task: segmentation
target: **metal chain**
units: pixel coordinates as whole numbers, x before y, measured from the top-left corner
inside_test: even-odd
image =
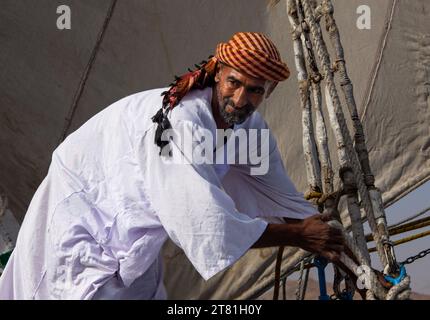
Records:
[[[404,265],[406,264],[410,264],[417,260],[418,259],[425,257],[428,254],[430,254],[430,248],[427,249],[422,251],[416,255],[409,257],[404,261],[400,263]]]

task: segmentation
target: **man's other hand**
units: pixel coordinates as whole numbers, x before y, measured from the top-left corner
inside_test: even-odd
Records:
[[[301,227],[301,234],[297,240],[297,246],[305,250],[322,256],[331,261],[335,262],[339,260],[340,254],[344,251],[345,241],[341,230],[331,226],[327,222],[333,219],[327,214],[318,214],[305,219],[300,223]]]

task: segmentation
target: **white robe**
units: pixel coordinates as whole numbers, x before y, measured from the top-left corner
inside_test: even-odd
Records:
[[[151,118],[161,106],[161,92],[167,89],[157,89],[131,95],[113,104],[97,114],[71,135],[54,151],[48,173],[33,197],[20,230],[16,247],[0,279],[0,299],[165,299],[166,295],[163,285],[162,261],[160,251],[168,236],[180,247],[203,278],[208,279],[233,264],[257,241],[267,226],[266,217],[289,217],[301,219],[317,213],[316,208],[303,199],[303,195],[296,190],[284,169],[274,138],[270,136],[270,165],[267,174],[260,176],[249,175],[251,165],[167,164],[161,160],[158,146],[153,143],[156,125]],[[211,88],[190,92],[169,116],[173,128],[199,132],[202,128],[215,132],[216,126],[211,111]],[[248,120],[234,128],[267,128],[267,124],[256,111]],[[174,158],[181,153],[174,139],[171,143]]]

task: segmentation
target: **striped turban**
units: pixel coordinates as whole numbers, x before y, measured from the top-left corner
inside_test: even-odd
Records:
[[[258,33],[252,33],[240,32],[235,34],[227,43],[222,43],[218,44],[216,52],[216,58],[220,61],[244,73],[253,77],[277,82],[285,80],[289,77],[290,73],[286,64],[282,62],[279,52],[271,40],[262,34]]]
[[[225,64],[249,76],[274,82],[274,87],[280,81],[286,80],[290,74],[289,70],[286,64],[282,62],[279,52],[273,42],[261,33],[245,32],[240,32],[235,34],[227,43],[222,43],[218,44],[215,56],[210,56],[208,61],[203,61],[198,65],[194,71],[189,68],[189,72],[179,77],[175,77],[175,81],[170,86],[169,90],[162,93],[163,99],[163,105],[157,113],[151,119],[158,124],[155,136],[155,143],[162,149],[169,142],[161,140],[162,132],[171,127],[167,115],[191,89],[202,89],[214,85],[214,78],[217,71],[218,62]]]

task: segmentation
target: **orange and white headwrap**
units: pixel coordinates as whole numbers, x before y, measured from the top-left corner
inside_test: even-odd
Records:
[[[222,43],[218,44],[215,57],[220,61],[228,65],[253,77],[277,82],[285,80],[289,77],[290,72],[286,64],[282,62],[279,52],[273,42],[261,33],[240,32],[235,34],[227,43]]]
[[[175,79],[168,91],[163,92],[163,106],[151,119],[158,124],[155,136],[155,143],[161,148],[169,142],[161,140],[162,132],[166,129],[170,128],[170,123],[167,117],[168,112],[172,110],[190,90],[197,89],[203,89],[209,86],[213,86],[218,63],[221,62],[249,76],[274,82],[274,87],[280,81],[286,80],[289,76],[290,72],[286,64],[282,62],[279,52],[273,42],[261,33],[247,32],[240,32],[235,34],[227,43],[222,43],[218,44],[215,56],[211,56],[208,61],[202,61],[200,65],[196,65],[197,69],[189,72]]]

